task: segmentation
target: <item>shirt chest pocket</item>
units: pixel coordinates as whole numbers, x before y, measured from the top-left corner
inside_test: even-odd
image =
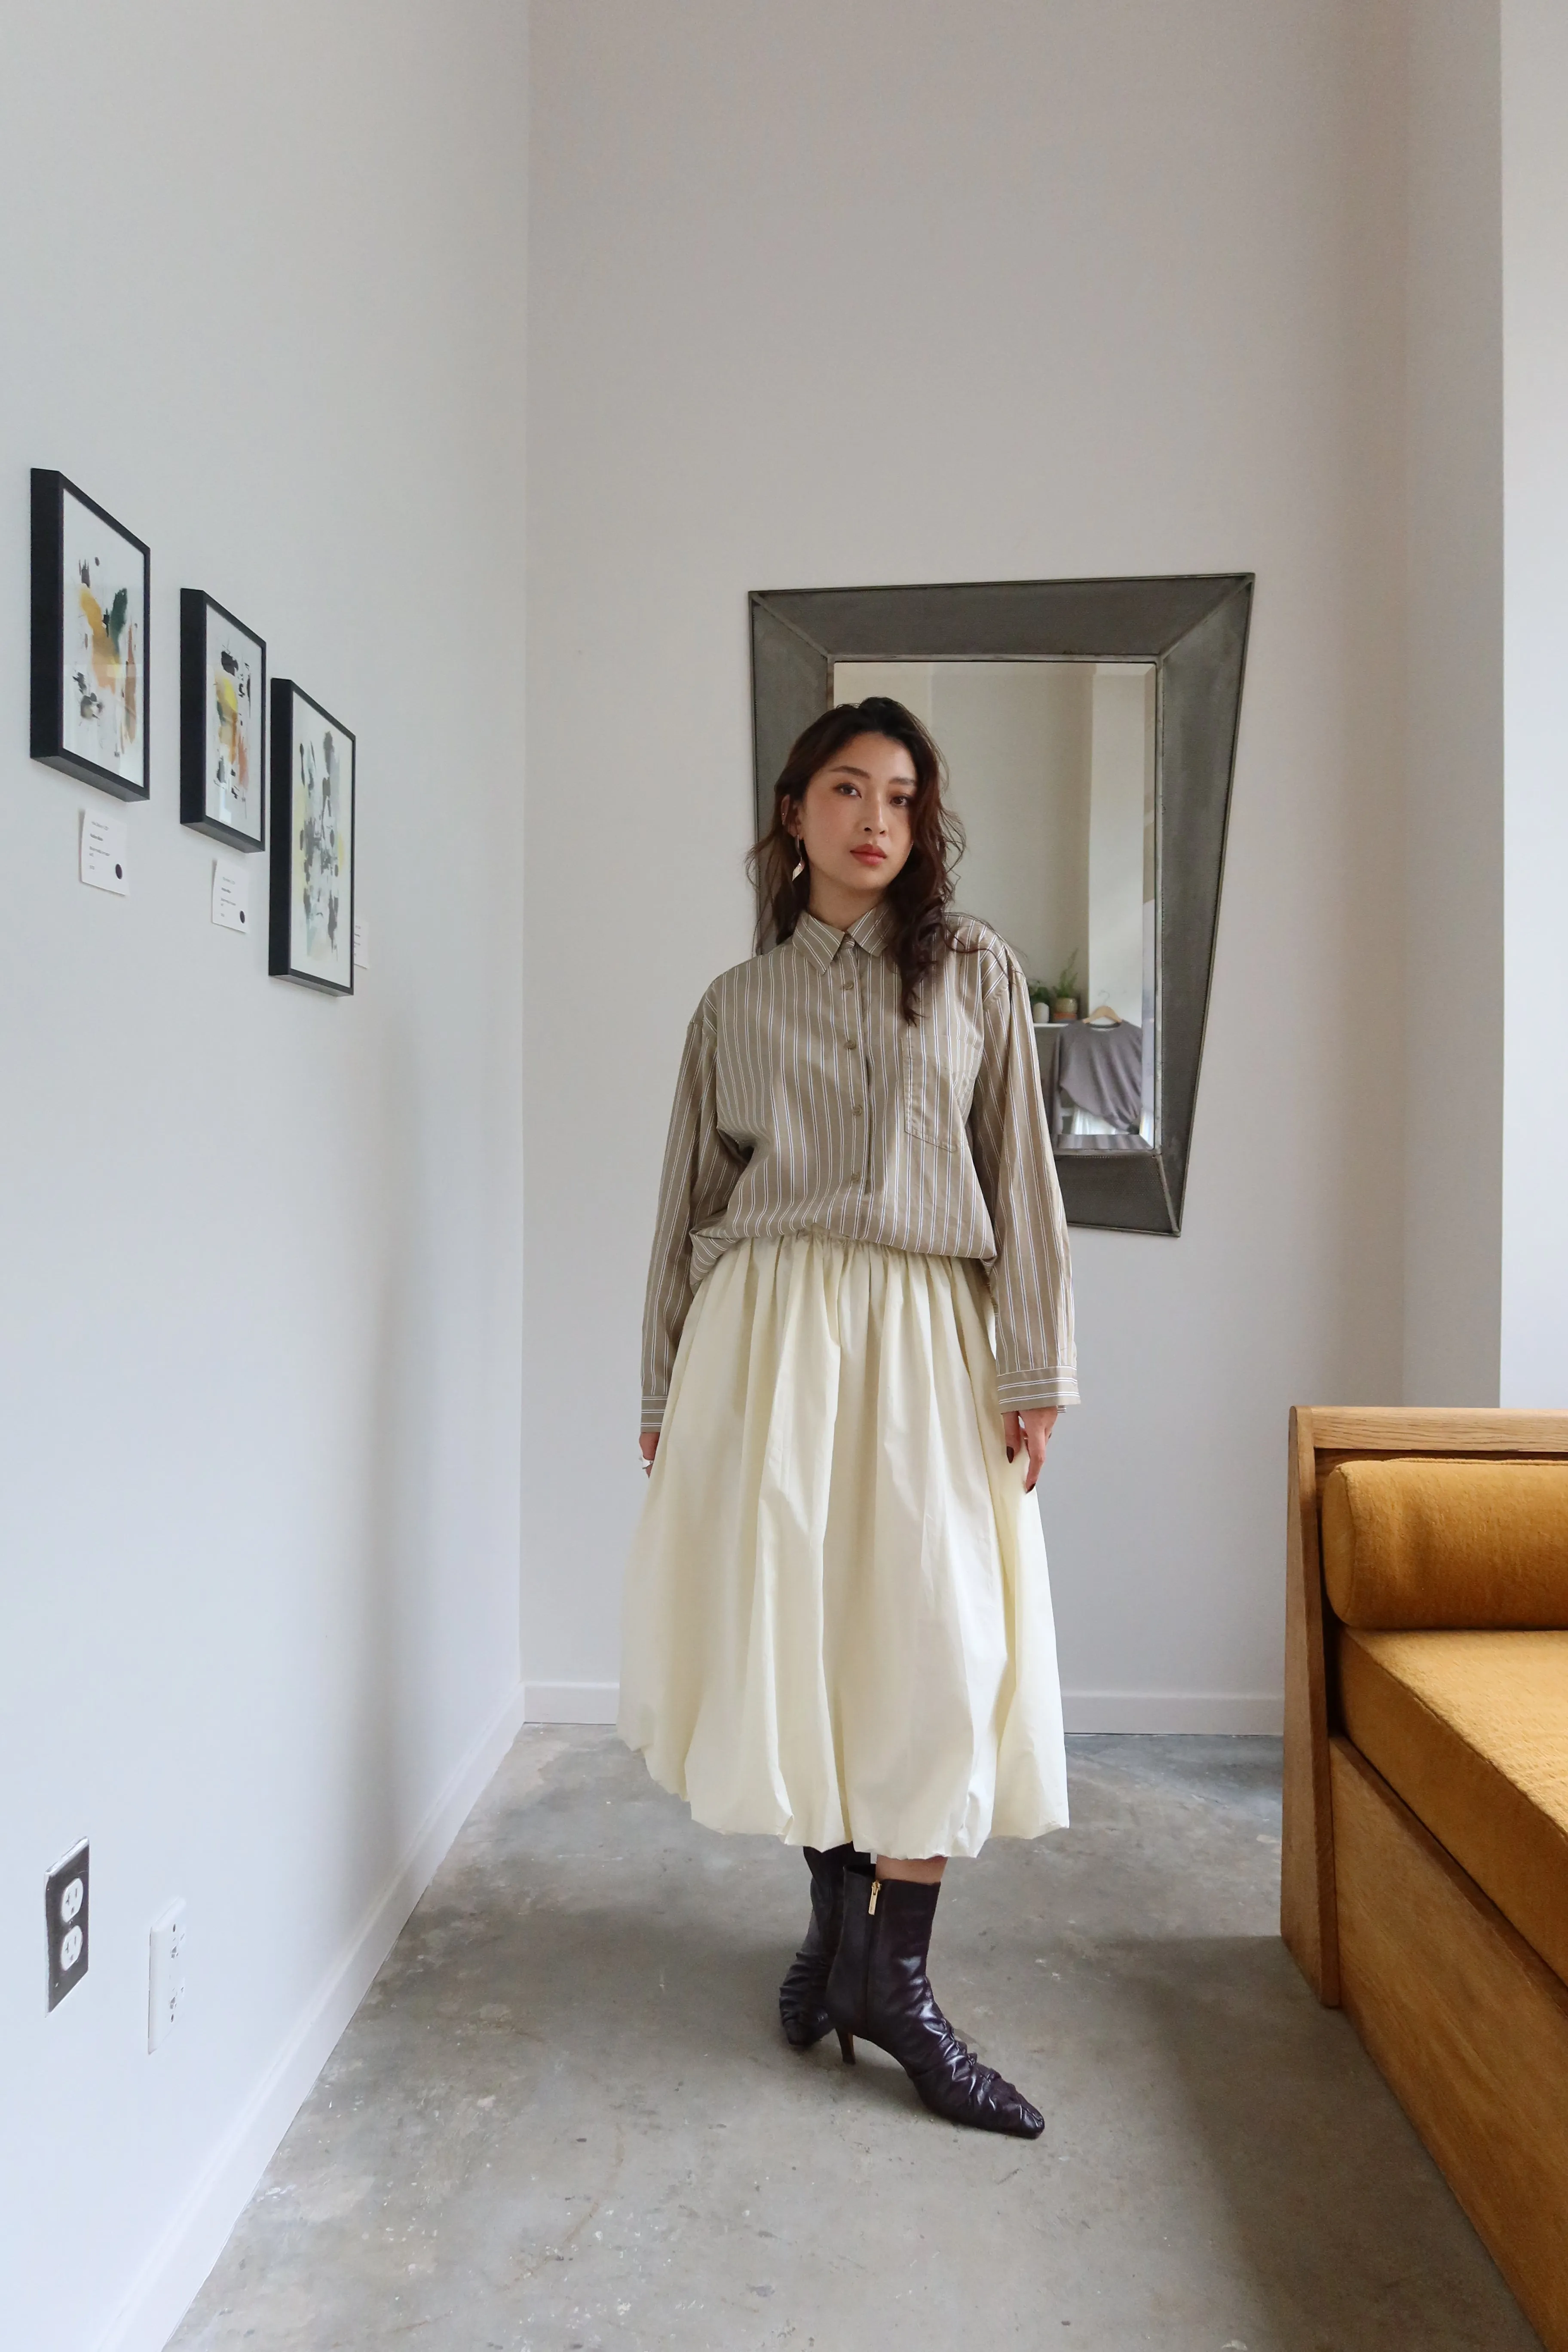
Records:
[[[900,1041],[900,1077],[904,1130],[912,1141],[950,1153],[963,1148],[979,1063],[979,1041],[962,1036],[955,1040],[924,1021],[904,1029]]]

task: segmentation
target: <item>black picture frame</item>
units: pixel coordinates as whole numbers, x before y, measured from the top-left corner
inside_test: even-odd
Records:
[[[830,706],[836,662],[1078,660],[1150,663],[1156,672],[1156,966],[1159,1009],[1155,1053],[1156,1140],[1150,1149],[1057,1154],[1058,1171],[1069,1224],[1174,1236],[1181,1227],[1215,950],[1255,574],[1237,573],[752,592],[750,597],[756,838],[772,824],[773,786],[796,735]]]
[[[31,615],[29,756],[124,801],[147,801],[151,795],[149,726],[150,550],[146,544],[59,470],[31,469]],[[65,573],[68,562],[81,572],[75,597],[67,599]]]
[[[182,587],[180,602],[180,822],[226,845],[248,853],[265,849],[267,803],[271,784],[266,761],[268,698],[266,642],[205,591]],[[230,680],[233,708],[219,714],[214,663],[216,623],[219,667]],[[254,827],[233,820],[245,814],[247,803],[254,811]]]
[[[268,972],[331,994],[353,993],[353,919],[357,804],[357,738],[290,677],[273,679],[270,702],[270,772],[271,781]]]

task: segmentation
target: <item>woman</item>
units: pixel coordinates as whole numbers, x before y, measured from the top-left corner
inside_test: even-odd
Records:
[[[1038,2111],[959,2042],[932,1997],[925,1960],[946,1859],[976,1854],[989,1833],[1033,1837],[1067,1822],[1061,1717],[1044,1546],[1032,1495],[1058,1407],[1077,1401],[1068,1257],[1022,972],[1014,955],[984,924],[952,917],[949,867],[963,837],[942,807],[940,756],[921,724],[897,701],[879,697],[825,713],[795,742],[776,786],[773,825],[752,856],[772,948],[715,980],[689,1024],[668,1144],[645,1312],[642,1456],[652,1475],[627,1577],[620,1731],[701,1823],[801,1843],[812,1873],[812,1924],[779,1995],[785,2035],[804,2049],[835,2028],[847,2061],[858,2033],[900,2059],[929,2107],[956,2121],[1033,2138],[1044,2128]]]

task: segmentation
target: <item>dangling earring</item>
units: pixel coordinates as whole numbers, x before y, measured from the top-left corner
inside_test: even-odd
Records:
[[[797,847],[798,855],[797,861],[791,872],[790,879],[793,884],[805,872],[806,863],[803,841],[797,838]]]

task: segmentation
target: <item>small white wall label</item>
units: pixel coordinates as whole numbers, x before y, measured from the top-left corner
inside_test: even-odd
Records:
[[[242,933],[248,929],[246,884],[247,869],[234,861],[216,858],[213,868],[211,919],[214,925]]]
[[[355,918],[353,929],[353,962],[356,968],[369,969],[368,923],[362,919]]]
[[[79,853],[79,874],[83,884],[118,895],[128,895],[127,864],[128,826],[126,820],[85,810],[81,814]]]

